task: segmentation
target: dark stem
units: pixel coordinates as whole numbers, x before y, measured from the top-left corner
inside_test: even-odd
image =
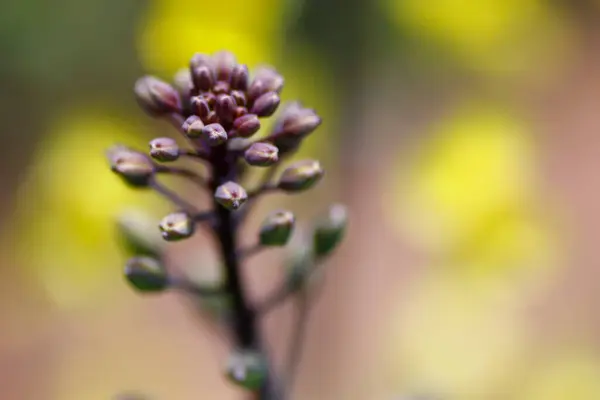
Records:
[[[235,338],[236,345],[243,349],[250,349],[261,352],[266,358],[258,329],[257,316],[245,296],[237,250],[236,237],[237,223],[230,210],[223,207],[215,200],[214,205],[216,220],[216,232],[220,247],[226,274],[225,290],[229,293],[232,299],[232,327]],[[225,145],[213,149],[211,160],[213,171],[213,190],[227,181],[235,179],[235,160],[228,159],[229,155]],[[256,400],[284,400],[284,396],[280,391],[279,384],[269,370],[269,374],[264,385],[256,395]]]

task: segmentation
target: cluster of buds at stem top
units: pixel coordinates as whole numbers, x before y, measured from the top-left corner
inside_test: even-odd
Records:
[[[204,224],[222,243],[222,257],[229,268],[235,268],[247,252],[237,248],[237,226],[248,210],[241,210],[254,203],[259,196],[272,192],[295,193],[313,188],[325,176],[321,164],[315,160],[302,160],[285,166],[287,159],[322,122],[314,110],[295,102],[283,105],[279,111],[284,78],[272,67],[260,66],[251,73],[246,65],[238,63],[234,55],[226,50],[211,55],[195,54],[187,67],[179,71],[170,83],[153,76],[144,76],[135,83],[134,91],[137,101],[150,116],[167,120],[176,128],[181,138],[160,137],[150,141],[148,153],[117,145],[108,150],[107,154],[112,171],[134,188],[149,188],[170,200],[178,208],[155,225],[163,240],[168,242],[184,240],[194,235],[198,224]],[[130,219],[120,225],[126,242],[134,257],[125,265],[125,277],[135,289],[145,292],[158,292],[174,287],[174,283],[196,294],[206,295],[207,291],[189,284],[171,279],[164,266],[163,249],[148,237],[146,229],[134,226],[136,222]],[[287,245],[294,230],[295,216],[286,210],[269,213],[256,236],[254,249]],[[316,261],[329,254],[340,241],[345,223],[345,210],[335,209],[314,230],[314,242],[309,245]],[[229,379],[254,390],[261,386],[265,369],[260,358],[243,348],[237,350],[228,369]],[[199,211],[193,203],[185,200],[186,193],[180,194],[169,189],[157,178],[176,174],[209,191],[213,198],[211,210]],[[245,187],[244,174],[249,166],[264,170],[263,181],[253,187]],[[204,164],[204,172],[175,164],[183,158]],[[259,135],[262,119],[272,117],[276,119],[272,129]]]

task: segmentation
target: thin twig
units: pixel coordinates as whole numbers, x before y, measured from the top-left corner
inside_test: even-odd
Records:
[[[205,162],[208,160],[208,156],[205,152],[201,152],[198,150],[195,151],[191,150],[187,150],[183,149],[185,150],[180,150],[180,155],[183,156],[187,157],[191,159],[203,162]]]
[[[184,211],[191,215],[197,215],[201,213],[197,210],[196,207],[181,197],[175,192],[169,189],[163,185],[159,183],[156,179],[150,179],[149,186],[158,193],[179,207]]]
[[[255,243],[255,244],[246,248],[244,248],[238,251],[239,257],[243,259],[246,259],[254,255],[259,253],[266,248],[265,246],[260,243]]]
[[[157,167],[156,172],[159,173],[169,174],[183,177],[193,182],[203,188],[211,191],[210,183],[203,177],[194,171],[181,167],[169,166],[165,166],[161,165]]]

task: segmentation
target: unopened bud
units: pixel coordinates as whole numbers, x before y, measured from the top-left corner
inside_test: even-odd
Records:
[[[150,149],[150,156],[159,161],[166,162],[174,161],[178,159],[180,155],[180,149],[176,141],[170,138],[164,137],[154,139],[149,143]]]
[[[295,222],[295,218],[292,212],[286,211],[276,211],[267,216],[267,217],[263,222],[260,231],[260,244],[267,246],[283,246],[287,244],[292,234]]]
[[[153,175],[155,170],[154,165],[150,159],[144,154],[120,145],[116,145],[107,150],[107,155],[112,171],[118,174],[129,184],[136,187],[144,187],[148,185],[150,179]]]
[[[155,229],[155,220],[147,215],[137,210],[129,210],[118,215],[116,221],[117,233],[119,242],[127,253],[131,255],[143,255],[160,257],[164,249],[164,242],[159,234]]]
[[[125,267],[124,274],[129,283],[137,290],[143,292],[158,292],[164,290],[168,285],[168,278],[167,273],[163,265],[157,259],[145,256],[138,256],[128,260]]]
[[[233,127],[239,137],[248,138],[255,134],[260,128],[260,122],[257,115],[253,114],[246,114],[234,120]]]
[[[323,257],[329,255],[337,246],[340,243],[344,236],[347,224],[348,216],[347,208],[341,204],[333,204],[328,210],[326,214],[319,219],[317,221],[313,236],[313,250],[316,257]]]
[[[230,357],[227,364],[226,373],[229,380],[242,387],[249,390],[258,390],[264,385],[267,374],[267,370],[266,361],[259,352],[247,350],[236,350]]]
[[[210,111],[208,115],[202,120],[206,123],[204,124],[213,124],[218,122],[218,117],[216,112],[214,111]]]
[[[245,106],[246,104],[246,98],[245,94],[241,91],[237,90],[233,90],[231,93],[231,95],[235,101],[237,106]]]
[[[261,117],[267,117],[272,115],[276,110],[280,103],[280,99],[279,95],[275,92],[267,92],[257,98],[252,107],[251,112]]]
[[[195,68],[191,70],[192,81],[194,85],[197,89],[202,91],[206,91],[210,90],[213,84],[213,80],[212,71],[209,66],[203,65]]]
[[[269,66],[258,66],[254,71],[255,76],[251,87],[256,85],[260,82],[261,86],[265,92],[268,91],[272,91],[280,93],[283,88],[284,84],[284,79],[282,75],[278,73],[275,69]]]
[[[236,103],[233,97],[225,94],[221,94],[217,96],[215,108],[217,114],[222,121],[229,121],[229,122],[233,120],[236,108]]]
[[[202,93],[200,96],[206,101],[211,108],[215,106],[216,100],[216,96],[214,93],[210,92],[205,92],[207,93]]]
[[[231,88],[236,90],[245,91],[247,90],[249,81],[249,74],[247,66],[243,64],[238,64],[233,68],[230,81],[231,83]]]
[[[167,241],[176,241],[188,238],[194,234],[194,223],[188,214],[181,212],[176,212],[166,216],[160,221],[159,227],[162,237]]]
[[[263,94],[268,91],[262,81],[254,81],[248,89],[247,92],[247,97],[249,101],[253,101],[255,100]]]
[[[219,81],[214,84],[214,85],[212,89],[212,92],[216,95],[229,93],[230,89],[229,83],[224,81]]]
[[[217,202],[227,209],[234,210],[238,209],[246,202],[248,197],[247,193],[244,188],[235,182],[230,181],[223,184],[216,189],[214,196]]]
[[[198,116],[202,119],[206,118],[210,111],[210,107],[207,101],[204,97],[198,96],[196,96],[191,98],[191,102],[192,108],[193,113]]]
[[[236,119],[247,114],[248,111],[246,107],[242,107],[240,106],[236,108],[234,115],[235,119]]]
[[[224,81],[228,82],[230,80],[233,70],[237,63],[236,58],[234,54],[228,51],[223,50],[214,53],[212,57],[214,64],[217,80]]]
[[[192,70],[201,66],[207,66],[212,69],[213,63],[212,57],[206,54],[200,53],[195,53],[192,57],[190,61],[190,70]]]
[[[202,135],[202,131],[204,127],[204,124],[201,119],[197,116],[191,116],[186,119],[182,126],[182,129],[187,136],[191,138],[197,138]]]
[[[278,159],[278,148],[272,144],[266,143],[258,142],[253,144],[245,151],[244,156],[245,160],[249,165],[261,167],[267,167],[277,163]]]
[[[302,107],[299,103],[295,102],[285,107],[277,124],[277,128],[276,129],[286,135],[297,136],[303,137],[314,131],[321,123],[321,119],[313,109]]]
[[[144,76],[136,81],[134,88],[134,92],[137,100],[141,107],[150,114],[156,116],[174,112],[181,112],[181,103],[178,91],[167,83],[153,76]]]
[[[188,68],[183,68],[178,71],[175,75],[173,80],[173,84],[176,89],[180,94],[181,96],[186,98],[189,97],[191,92],[193,88],[192,78],[190,72]]]
[[[315,160],[302,160],[304,161],[299,161],[293,164],[286,169],[281,176],[278,186],[282,190],[290,192],[304,191],[312,187],[323,177],[324,173],[319,162]]]
[[[218,146],[226,142],[228,138],[228,136],[223,126],[217,123],[212,123],[203,127],[202,129],[202,138],[210,147]]]

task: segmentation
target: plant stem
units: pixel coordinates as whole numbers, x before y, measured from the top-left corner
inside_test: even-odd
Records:
[[[236,236],[237,223],[230,210],[223,207],[215,201],[214,203],[216,219],[216,231],[224,264],[226,275],[225,289],[232,297],[232,327],[235,337],[236,345],[243,349],[252,349],[260,352],[266,357],[258,330],[257,315],[246,298],[243,285],[237,251]],[[227,147],[223,146],[215,149],[211,158],[213,170],[213,190],[227,181],[235,179],[234,160],[228,160]],[[284,396],[280,391],[279,384],[268,367],[269,373],[263,386],[254,398],[258,400],[284,400]]]

